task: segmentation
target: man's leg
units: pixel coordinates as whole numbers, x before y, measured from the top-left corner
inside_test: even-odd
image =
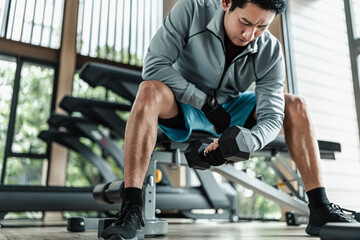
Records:
[[[121,209],[114,222],[102,232],[101,239],[110,240],[117,239],[128,240],[126,239],[136,240],[140,240],[144,239],[144,234],[142,230],[144,223],[142,217],[142,188],[145,175],[149,164],[150,158],[155,146],[157,138],[157,132],[158,118],[166,119],[174,117],[178,115],[178,108],[172,91],[163,83],[159,81],[146,81],[141,83],[126,126],[125,137],[124,170],[124,180],[125,186],[123,194],[124,198],[122,204]]]
[[[324,186],[320,167],[320,155],[314,129],[312,124],[310,118],[305,102],[302,98],[289,94],[285,94],[285,117],[284,121],[285,139],[290,155],[296,164],[301,174],[307,191]],[[257,117],[254,110],[251,114],[254,116],[248,118],[244,127],[249,128],[256,124]],[[215,149],[218,145],[214,143],[206,149],[209,151]]]
[[[306,228],[306,233],[313,236],[318,236],[323,225],[329,222],[356,222],[356,221],[348,217],[339,206],[330,203],[327,197],[324,186],[320,165],[320,155],[316,136],[305,101],[300,97],[288,94],[285,94],[285,113],[284,126],[286,143],[291,157],[296,164],[302,176],[309,200],[310,215],[308,224]]]
[[[174,117],[178,114],[178,109],[172,90],[163,83],[159,81],[146,81],[141,84],[134,103],[126,126],[125,137],[124,162],[124,176],[125,188],[129,187],[133,187],[141,189],[143,184],[144,178],[149,164],[150,158],[156,143],[158,125],[158,118],[168,119]]]
[[[284,121],[285,139],[290,155],[296,164],[302,176],[306,190],[307,191],[324,186],[323,182],[320,164],[320,154],[315,133],[305,101],[300,97],[288,94],[285,94],[285,117]]]

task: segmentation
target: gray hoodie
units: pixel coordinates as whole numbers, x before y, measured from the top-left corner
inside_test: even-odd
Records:
[[[224,23],[224,13],[220,1],[212,0],[179,0],[169,14],[151,42],[144,60],[143,73],[143,80],[159,80],[169,86],[178,101],[201,109],[208,94],[215,95],[220,104],[224,103],[244,92],[255,81],[257,123],[251,130],[256,150],[260,149],[275,138],[282,127],[284,115],[284,88],[285,68],[280,43],[270,32],[266,31],[258,38],[249,44],[246,49],[233,60],[229,67],[225,70]]]

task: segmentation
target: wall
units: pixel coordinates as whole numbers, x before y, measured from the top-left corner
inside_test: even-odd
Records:
[[[293,44],[294,66],[298,94],[304,97],[307,101],[316,131],[318,139],[340,142],[342,147],[342,152],[336,155],[337,160],[321,160],[322,164],[325,182],[330,200],[346,208],[360,209],[360,168],[359,135],[357,123],[352,79],[343,0],[290,0],[289,7],[291,40]]]

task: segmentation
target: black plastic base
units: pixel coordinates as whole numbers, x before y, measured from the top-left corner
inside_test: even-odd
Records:
[[[327,223],[327,224],[323,226],[320,232],[320,234],[321,240],[359,240],[360,238],[360,223]]]
[[[298,226],[302,224],[307,224],[309,219],[305,216],[294,212],[286,212],[285,214],[286,218],[286,222],[288,226]]]

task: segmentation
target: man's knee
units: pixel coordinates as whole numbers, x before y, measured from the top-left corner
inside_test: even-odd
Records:
[[[134,105],[133,110],[139,113],[145,114],[146,113],[150,113],[154,115],[159,115],[163,116],[168,117],[168,114],[171,117],[177,115],[177,110],[175,98],[173,93],[169,87],[165,84],[159,81],[155,80],[151,80],[149,81],[145,81],[140,84],[139,88]]]
[[[139,89],[136,97],[136,101],[138,102],[140,101],[145,104],[150,105],[158,104],[162,102],[166,96],[167,95],[172,94],[172,93],[169,87],[163,83],[159,81],[153,80],[149,80],[151,81],[144,81],[139,85]]]
[[[307,105],[305,99],[302,97],[297,96],[290,94],[285,94],[285,119],[290,120],[298,120],[302,121],[305,119],[309,119],[309,117]]]

